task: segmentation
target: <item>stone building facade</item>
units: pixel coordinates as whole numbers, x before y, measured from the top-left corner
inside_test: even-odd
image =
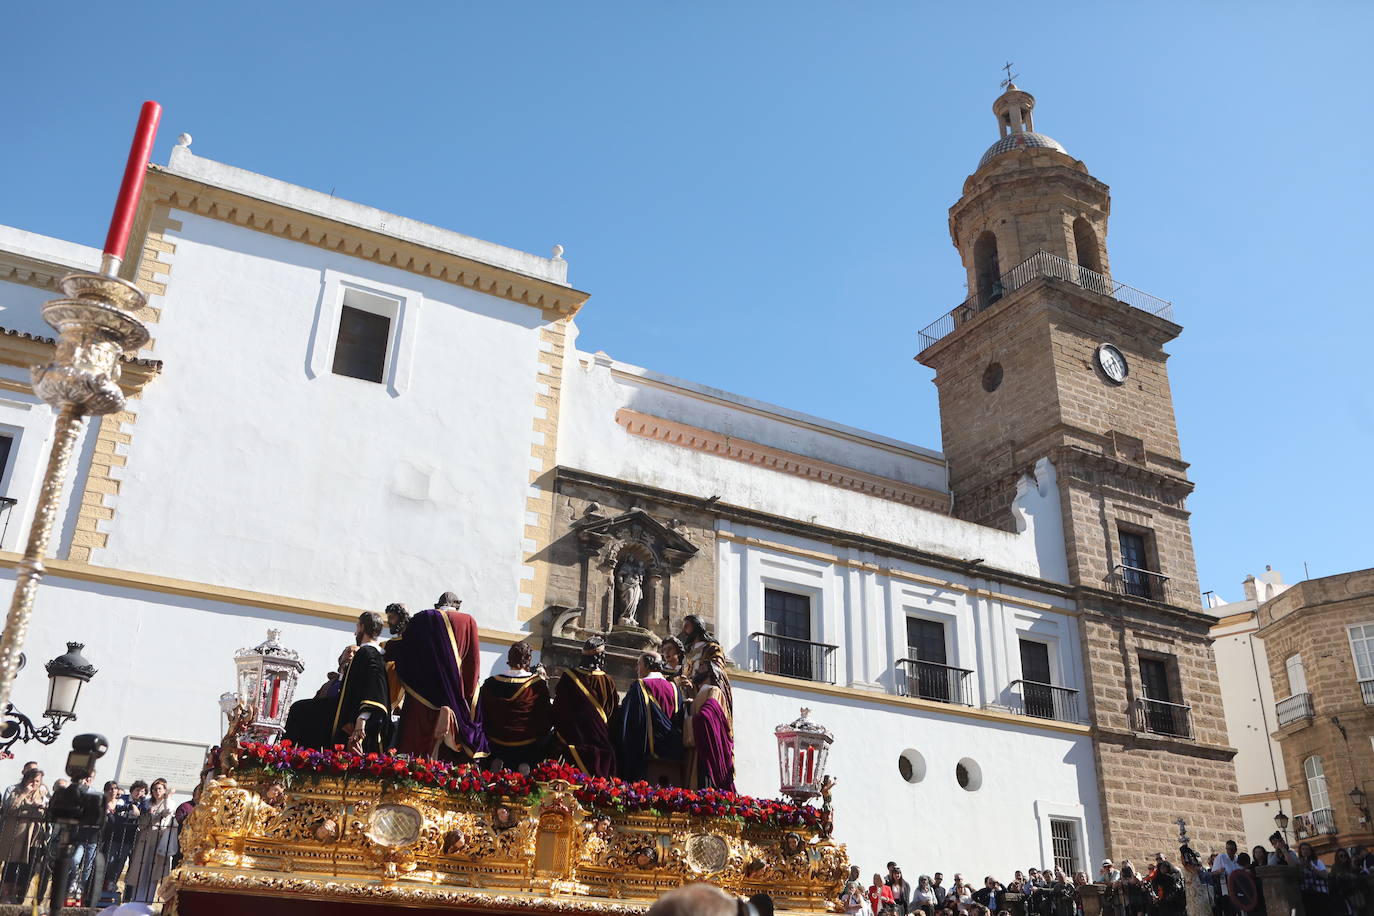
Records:
[[[1359,795],[1374,790],[1374,621],[1374,568],[1299,582],[1258,606],[1258,637],[1263,638],[1276,704],[1277,738],[1295,809],[1290,829],[1295,839],[1310,841],[1320,853],[1344,846],[1373,843],[1368,802],[1359,805]]]
[[[1049,137],[1033,132],[1033,97],[1013,86],[993,105],[1003,134],[964,185],[964,194],[950,210],[951,235],[968,272],[970,298],[925,331],[920,361],[935,370],[956,516],[1011,529],[1017,523],[1009,508],[1017,481],[1034,462],[1049,458],[1058,476],[1069,577],[1078,607],[1103,805],[1105,842],[1120,855],[1140,855],[1159,845],[1159,812],[1176,810],[1205,843],[1240,832],[1235,780],[1208,629],[1214,620],[1201,612],[1186,500],[1192,490],[1178,440],[1164,347],[1180,333],[1168,303],[1112,281],[1106,251],[1109,190]]]

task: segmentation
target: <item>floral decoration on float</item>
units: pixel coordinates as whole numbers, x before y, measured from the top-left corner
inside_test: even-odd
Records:
[[[822,814],[815,808],[772,799],[762,799],[727,791],[660,786],[643,781],[629,782],[620,779],[590,776],[570,764],[544,761],[525,774],[509,770],[486,771],[473,764],[457,764],[391,753],[356,754],[339,745],[323,749],[297,747],[287,740],[274,744],[244,743],[237,769],[244,776],[256,771],[287,783],[299,778],[341,777],[376,781],[392,788],[436,788],[473,801],[512,799],[536,799],[550,786],[560,783],[570,786],[575,799],[593,812],[625,814],[642,812],[732,819],[762,827],[819,827]]]

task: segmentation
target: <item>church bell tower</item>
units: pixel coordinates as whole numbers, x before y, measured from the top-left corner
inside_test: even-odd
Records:
[[[1035,130],[1035,98],[1009,81],[992,106],[1000,135],[982,156],[948,215],[951,237],[966,270],[967,296],[921,332],[919,362],[934,369],[955,516],[981,524],[1014,531],[1012,507],[1018,482],[1042,458],[1053,464],[1062,510],[1067,565],[1082,628],[1087,713],[1093,725],[1107,852],[1116,857],[1145,856],[1166,843],[1170,822],[1182,815],[1203,844],[1216,845],[1241,829],[1230,748],[1218,694],[1216,665],[1206,633],[1213,619],[1202,613],[1186,501],[1193,488],[1180,449],[1163,347],[1181,333],[1169,303],[1116,281],[1107,255],[1109,189],[1052,138]]]

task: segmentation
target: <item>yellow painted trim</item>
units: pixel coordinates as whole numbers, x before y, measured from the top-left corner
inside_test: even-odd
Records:
[[[753,537],[742,536],[724,530],[716,532],[717,539],[784,553],[798,557],[832,563],[839,566],[863,570],[901,579],[940,587],[979,597],[1009,602],[1018,605],[1074,617],[1080,616],[1080,610],[986,589],[969,586],[949,580],[941,579],[877,564],[851,560],[821,551],[815,551]]]
[[[226,603],[329,619],[356,621],[363,609],[160,576],[56,559],[44,559],[44,568],[48,576]],[[512,645],[521,641],[538,642],[538,638],[532,635],[479,628],[479,637],[485,644]],[[15,568],[22,557],[16,552],[0,551],[0,567]]]
[[[1292,799],[1292,794],[1290,790],[1285,789],[1283,790],[1239,795],[1237,799],[1239,803],[1244,804],[1268,801],[1288,801]]]
[[[1092,726],[1043,719],[994,710],[966,707],[840,686],[801,680],[756,672],[733,669],[728,672],[731,681],[754,683],[776,687],[782,687],[850,700],[857,700],[991,722],[997,722],[1029,728],[1087,736],[1093,733]]]

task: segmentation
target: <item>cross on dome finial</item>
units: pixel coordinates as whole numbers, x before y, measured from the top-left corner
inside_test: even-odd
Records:
[[[1008,62],[1001,67],[1006,73],[1006,77],[998,84],[1004,89],[1012,89],[1016,88],[1013,82],[1015,78],[1019,77],[1019,74],[1012,74],[1013,62]]]

